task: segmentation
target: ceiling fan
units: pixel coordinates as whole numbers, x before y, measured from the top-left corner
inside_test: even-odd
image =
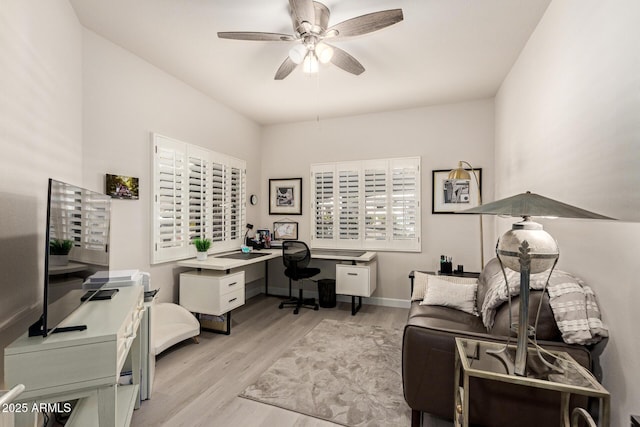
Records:
[[[367,14],[343,21],[328,28],[330,12],[326,6],[318,1],[308,0],[289,0],[291,18],[293,25],[293,35],[277,33],[257,32],[218,32],[218,38],[259,41],[296,41],[296,45],[289,51],[289,55],[280,66],[275,75],[275,80],[281,80],[288,76],[299,64],[303,64],[304,71],[309,73],[316,72],[318,68],[318,63],[331,63],[346,71],[355,75],[359,75],[366,70],[360,62],[351,55],[340,48],[327,44],[324,40],[339,40],[343,38],[357,36],[369,33],[397,23],[403,20],[403,14],[402,9],[392,9]]]

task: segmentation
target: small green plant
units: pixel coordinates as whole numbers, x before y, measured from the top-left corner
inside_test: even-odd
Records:
[[[203,239],[199,238],[195,238],[192,242],[195,246],[197,251],[200,252],[207,252],[211,245],[211,240],[205,238]]]
[[[55,238],[50,240],[49,245],[49,251],[51,255],[67,255],[72,248],[74,244],[72,240],[64,239],[59,239]]]

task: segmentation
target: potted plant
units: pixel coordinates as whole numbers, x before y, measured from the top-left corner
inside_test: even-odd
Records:
[[[195,238],[192,242],[196,248],[197,252],[197,259],[201,261],[206,260],[207,256],[207,252],[211,245],[211,240],[206,238]]]
[[[72,248],[74,244],[72,240],[54,238],[49,240],[49,264],[53,266],[64,266],[68,264],[68,255]]]

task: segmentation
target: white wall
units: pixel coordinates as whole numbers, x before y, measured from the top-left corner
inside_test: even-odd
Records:
[[[545,221],[545,228],[558,240],[560,248],[560,267],[584,278],[596,291],[605,323],[609,326],[611,336],[602,358],[605,385],[612,394],[612,426],[629,425],[629,414],[640,414],[640,344],[635,313],[640,294],[635,266],[640,247],[640,223],[640,204],[640,50],[637,45],[640,38],[640,2],[633,0],[602,1],[594,0],[554,0],[551,4],[501,88],[496,98],[496,199],[528,190],[584,208],[622,219],[618,222],[565,220]],[[503,232],[507,223],[501,220],[497,232]]]
[[[47,189],[47,182],[50,177],[77,184],[81,184],[82,130],[81,63],[81,28],[74,12],[66,0],[41,2],[18,0],[3,0],[0,9],[0,105],[0,248],[0,287],[2,294],[0,301],[0,347],[4,348],[36,320],[42,309]]]
[[[303,216],[288,216],[299,223],[299,237],[308,242],[310,238],[310,164],[314,163],[413,156],[421,156],[422,180],[422,253],[379,252],[378,287],[373,297],[406,300],[410,297],[408,273],[413,269],[437,270],[440,254],[452,255],[454,264],[464,264],[466,271],[479,271],[480,267],[478,217],[463,215],[431,215],[431,171],[435,169],[450,169],[456,167],[458,160],[466,160],[476,167],[483,168],[483,195],[491,199],[492,191],[494,120],[492,99],[479,101],[341,118],[281,125],[267,126],[263,132],[263,158],[260,208],[262,213],[260,226],[271,228],[274,221],[284,216],[268,216],[268,178],[303,177]]]
[[[83,148],[83,174],[85,187],[104,192],[104,176],[108,173],[140,177],[140,199],[136,201],[126,200],[112,200],[111,256],[110,269],[135,269],[151,272],[153,287],[160,287],[161,291],[158,297],[160,301],[178,301],[177,275],[180,270],[172,263],[150,266],[151,172],[151,146],[150,131],[246,160],[247,164],[248,192],[258,192],[260,184],[260,127],[254,123],[118,46],[88,30],[83,29],[83,99],[84,105]],[[248,206],[248,219],[256,218],[256,208]]]

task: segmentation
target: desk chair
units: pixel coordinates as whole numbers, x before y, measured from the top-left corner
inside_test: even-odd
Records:
[[[293,313],[298,314],[301,307],[307,308],[320,309],[314,298],[303,298],[303,280],[308,279],[320,273],[320,269],[308,267],[311,257],[311,252],[307,245],[301,241],[291,241],[287,240],[282,243],[283,253],[282,257],[285,268],[284,274],[289,278],[289,300],[280,303],[279,308],[281,309],[286,306],[295,306]],[[299,294],[298,298],[292,297],[292,281],[300,281]]]

